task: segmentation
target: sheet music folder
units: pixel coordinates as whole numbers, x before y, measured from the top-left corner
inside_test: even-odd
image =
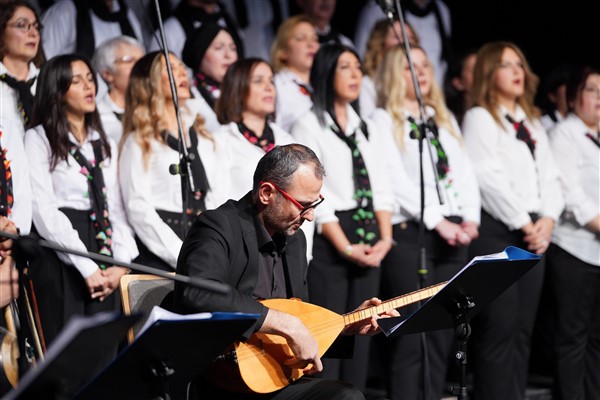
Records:
[[[129,328],[139,319],[141,315],[125,316],[120,313],[111,313],[107,312],[86,317],[78,316],[72,317],[54,341],[50,345],[43,361],[38,361],[37,366],[30,369],[22,376],[16,388],[7,394],[2,400],[11,400],[68,399],[85,384],[89,381],[110,362],[108,356],[112,350],[115,355],[119,341],[123,340]]]
[[[149,399],[164,398],[165,393],[172,399],[183,398],[188,382],[194,378],[216,357],[241,336],[259,317],[255,314],[229,313],[205,313],[208,317],[201,319],[190,319],[186,316],[179,320],[158,320],[153,322],[106,368],[73,398],[78,400],[109,399]]]
[[[534,267],[541,260],[540,256],[512,246],[499,253],[475,257],[439,291],[414,312],[408,315],[394,318],[379,319],[378,322],[386,336],[392,336],[453,328],[457,302],[461,301],[467,296],[475,305],[468,311],[470,319]]]

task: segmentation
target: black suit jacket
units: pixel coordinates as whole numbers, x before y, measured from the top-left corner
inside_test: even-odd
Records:
[[[219,294],[180,283],[175,283],[174,298],[174,310],[179,313],[212,312],[222,311],[229,312],[239,312],[260,314],[260,318],[243,336],[248,338],[261,327],[268,310],[265,306],[253,299],[252,295],[258,279],[259,263],[259,254],[254,220],[257,214],[252,204],[252,195],[249,193],[238,201],[229,200],[217,209],[206,211],[197,218],[184,241],[178,258],[177,273],[196,278],[203,278],[226,284],[234,289],[227,295]],[[307,276],[306,238],[300,229],[295,235],[288,237],[283,259],[288,295],[308,302]]]

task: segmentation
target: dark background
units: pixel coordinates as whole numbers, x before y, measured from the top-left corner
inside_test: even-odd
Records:
[[[444,0],[451,12],[452,22],[452,44],[457,51],[478,47],[486,42],[496,40],[506,40],[514,42],[521,48],[535,73],[542,77],[554,67],[563,64],[577,64],[586,63],[600,68],[600,20],[593,1],[576,0],[555,2],[544,1],[512,0]],[[337,0],[337,7],[333,25],[353,40],[355,27],[361,8],[367,0]]]

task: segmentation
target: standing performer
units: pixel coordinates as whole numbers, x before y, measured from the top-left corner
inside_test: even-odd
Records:
[[[600,381],[597,374],[600,369],[600,162],[600,70],[582,66],[578,71],[574,71],[567,84],[567,98],[571,112],[563,122],[559,122],[549,133],[550,142],[556,162],[561,172],[561,181],[566,201],[566,207],[556,226],[548,252],[548,268],[549,280],[556,306],[556,326],[554,331],[555,359],[555,395],[557,399],[600,399]]]
[[[538,80],[531,70],[521,50],[514,44],[507,42],[489,42],[479,50],[474,72],[473,99],[475,106],[464,115],[463,126],[464,139],[475,168],[481,193],[482,205],[480,238],[471,244],[470,257],[498,252],[509,246],[515,246],[543,255],[548,247],[553,229],[564,205],[557,169],[548,142],[547,135],[538,118],[539,112],[532,103]],[[486,307],[473,321],[473,359],[476,397],[486,399],[524,399],[527,380],[531,339],[542,286],[544,270],[543,261]]]
[[[131,73],[123,122],[124,135],[121,142],[121,151],[119,161],[119,177],[128,219],[135,233],[140,255],[136,262],[168,271],[174,271],[183,238],[182,216],[184,212],[192,218],[205,210],[215,208],[227,200],[228,188],[228,165],[218,141],[203,127],[203,118],[186,107],[190,94],[187,70],[183,63],[171,54],[170,58],[182,117],[182,128],[190,156],[193,181],[196,190],[192,193],[188,184],[185,193],[190,202],[183,205],[182,180],[179,175],[173,175],[171,171],[178,168],[180,161],[178,142],[179,135],[177,116],[170,88],[165,58],[161,52],[152,52],[141,58],[134,67]]]
[[[34,128],[26,133],[25,145],[30,165],[32,190],[37,195],[33,197],[33,222],[40,236],[61,246],[84,252],[91,251],[129,262],[137,255],[137,250],[126,221],[117,180],[116,145],[104,134],[95,105],[96,76],[88,59],[78,55],[65,55],[53,58],[42,67],[35,99],[32,124]],[[72,315],[90,315],[98,312],[119,310],[119,295],[114,293],[120,279],[129,270],[118,266],[99,264],[87,258],[44,249],[44,254],[30,261],[31,276],[36,288],[43,328],[47,343],[52,341]]]
[[[386,298],[417,290],[421,284],[417,270],[421,268],[421,244],[426,250],[427,285],[450,280],[468,262],[468,244],[477,237],[480,214],[480,196],[474,170],[461,137],[460,129],[444,102],[442,92],[435,79],[432,65],[422,48],[411,44],[411,54],[430,130],[431,144],[425,139],[423,150],[423,172],[425,197],[424,212],[424,244],[419,241],[419,223],[421,214],[419,141],[414,139],[416,123],[420,118],[420,109],[405,50],[398,46],[390,49],[384,58],[377,79],[379,105],[386,110],[377,109],[372,117],[384,128],[380,131],[387,141],[379,151],[387,162],[396,196],[396,211],[392,216],[394,239],[397,243],[384,260],[382,267],[382,296]],[[419,335],[413,334],[390,339],[381,344],[384,353],[381,358],[387,362],[382,370],[387,371],[386,381],[391,399],[425,399],[423,375],[424,358]],[[430,384],[429,399],[438,399],[443,395],[449,358],[454,338],[452,329],[426,333],[430,374],[427,378]],[[440,203],[436,189],[436,177],[425,146],[431,146],[443,204]]]
[[[315,217],[317,226],[308,278],[311,301],[339,313],[358,306],[363,298],[375,296],[379,293],[380,265],[393,244],[390,218],[393,205],[393,199],[387,175],[380,158],[376,152],[379,147],[375,144],[377,128],[370,120],[362,120],[353,106],[358,99],[362,75],[360,59],[352,49],[342,45],[334,44],[321,46],[315,58],[310,76],[313,89],[313,110],[298,119],[292,129],[292,136],[301,143],[306,144],[316,153],[328,171],[324,184],[323,193],[330,203],[317,210]],[[365,390],[370,340],[366,338],[357,338],[353,359],[346,360],[326,359],[324,376],[333,379],[341,379],[353,383],[362,390]]]

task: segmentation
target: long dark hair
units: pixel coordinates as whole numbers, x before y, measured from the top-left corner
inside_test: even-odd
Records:
[[[337,63],[340,56],[345,52],[350,52],[360,61],[361,59],[354,49],[347,46],[339,44],[326,44],[321,46],[314,58],[310,74],[310,81],[313,91],[311,96],[313,103],[313,109],[322,127],[325,125],[324,113],[328,112],[337,125],[337,122],[334,110],[334,102],[335,96],[334,81]],[[358,99],[350,104],[359,115]]]
[[[570,73],[566,83],[566,97],[569,109],[569,111],[574,112],[575,110],[575,103],[578,99],[586,85],[589,75],[600,75],[600,69],[589,65],[576,65],[571,67]]]
[[[51,171],[55,168],[58,162],[62,160],[67,160],[70,146],[69,133],[71,128],[67,118],[66,102],[64,98],[72,82],[72,62],[83,61],[91,71],[96,88],[97,81],[95,72],[86,56],[78,54],[67,54],[54,57],[46,62],[41,68],[34,101],[32,120],[30,126],[42,125],[49,142],[51,150]],[[103,129],[97,109],[92,112],[85,114],[84,122],[86,131],[94,130],[100,133],[104,151],[106,157],[112,157],[106,134]]]
[[[30,10],[34,13],[36,20],[41,26],[41,22],[39,16],[36,11],[27,1],[17,0],[6,3],[3,3],[0,9],[0,61],[5,57],[5,51],[4,36],[8,21],[12,18],[16,10],[21,7],[24,7]],[[40,33],[40,39],[37,53],[31,61],[39,68],[44,63],[44,58],[42,44],[42,31],[40,27],[39,35]]]

